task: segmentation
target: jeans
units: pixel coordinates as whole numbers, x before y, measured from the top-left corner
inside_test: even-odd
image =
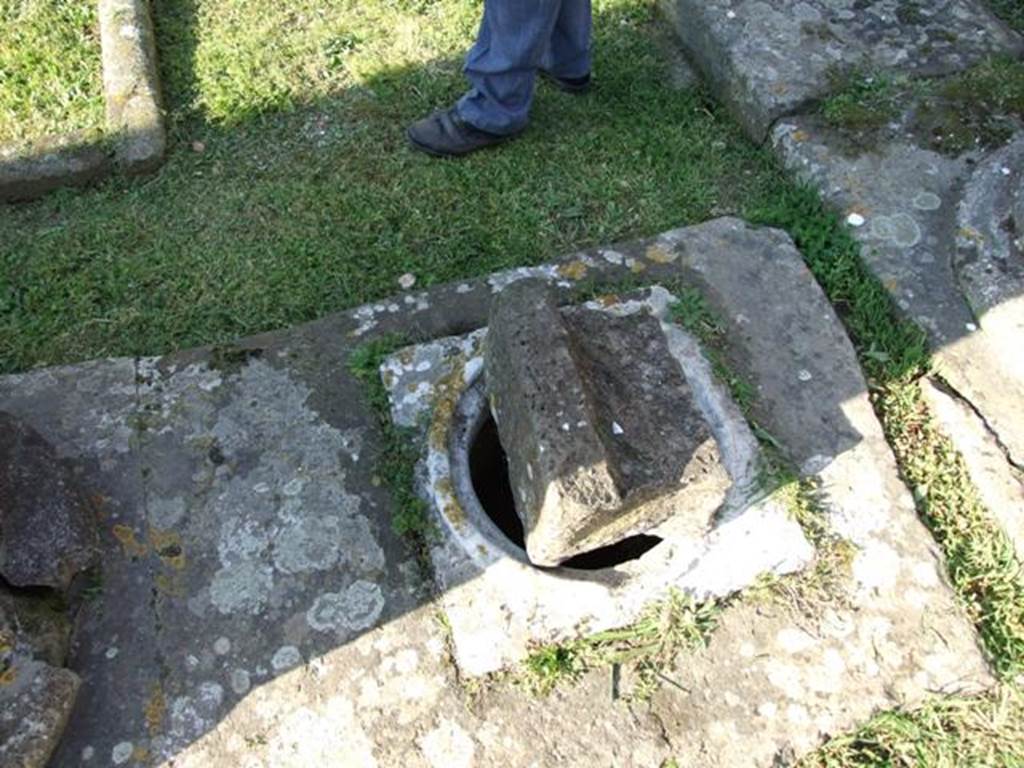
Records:
[[[458,115],[464,120],[479,129],[496,134],[514,133],[525,127],[533,97],[537,70],[543,70],[562,78],[578,78],[590,73],[591,0],[485,0],[484,14],[477,42],[467,56],[464,70],[472,88],[457,104]]]

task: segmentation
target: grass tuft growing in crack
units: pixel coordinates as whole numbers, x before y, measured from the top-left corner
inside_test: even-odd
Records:
[[[416,492],[415,475],[418,453],[414,430],[395,426],[391,419],[389,397],[380,375],[380,367],[387,356],[411,342],[402,335],[390,335],[369,342],[353,350],[349,358],[349,370],[365,387],[367,399],[377,418],[382,438],[382,447],[376,459],[375,482],[387,485],[393,503],[392,526],[397,534],[407,537],[422,561],[426,562],[426,545],[435,532],[426,504]]]
[[[647,700],[672,671],[679,653],[703,647],[716,625],[721,606],[714,601],[699,603],[678,590],[671,590],[664,599],[650,604],[637,622],[626,627],[599,632],[567,643],[546,645],[535,648],[523,663],[517,680],[536,695],[546,695],[560,684],[573,682],[589,670],[610,668],[616,681],[618,669],[625,667],[632,674],[633,688],[622,696],[633,700]]]
[[[822,749],[804,757],[798,764],[798,768],[845,768],[849,766],[885,766],[889,768],[955,768],[959,766],[1005,768],[1022,765],[1021,745],[1024,741],[1024,694],[1015,686],[1002,686],[989,695],[974,697],[950,697],[933,700],[915,711],[896,710],[880,714],[853,733],[835,738]]]

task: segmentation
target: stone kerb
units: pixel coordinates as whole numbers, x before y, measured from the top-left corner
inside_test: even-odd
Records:
[[[98,0],[106,123],[105,135],[98,138],[76,134],[46,137],[27,150],[18,146],[0,147],[0,203],[34,199],[59,187],[84,185],[102,179],[117,169],[129,174],[151,172],[162,163],[166,146],[166,134],[160,92],[154,35],[148,0]]]
[[[907,3],[900,0],[882,0],[866,4],[851,0],[692,0],[660,0],[691,58],[754,141],[763,141],[777,118],[798,112],[830,92],[834,74],[861,67],[924,76],[936,76],[954,73],[996,53],[1020,54],[1024,49],[1021,39],[994,17],[979,0],[958,0],[941,3]]]

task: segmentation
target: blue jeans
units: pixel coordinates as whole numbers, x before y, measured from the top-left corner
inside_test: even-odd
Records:
[[[533,96],[537,71],[541,69],[561,78],[580,78],[590,72],[591,0],[485,0],[484,14],[477,42],[467,56],[464,71],[472,86],[457,104],[458,115],[465,121],[482,130],[497,134],[510,134],[525,128]]]

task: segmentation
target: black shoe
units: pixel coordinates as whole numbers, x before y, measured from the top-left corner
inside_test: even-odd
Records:
[[[455,106],[445,111],[437,112],[412,124],[407,131],[407,136],[413,147],[418,150],[434,156],[443,157],[460,156],[507,141],[518,134],[494,134],[479,129],[459,118]]]
[[[540,75],[545,78],[562,91],[573,94],[581,94],[586,92],[592,87],[592,78],[590,73],[576,78],[565,78],[559,77],[547,71],[541,70]]]

